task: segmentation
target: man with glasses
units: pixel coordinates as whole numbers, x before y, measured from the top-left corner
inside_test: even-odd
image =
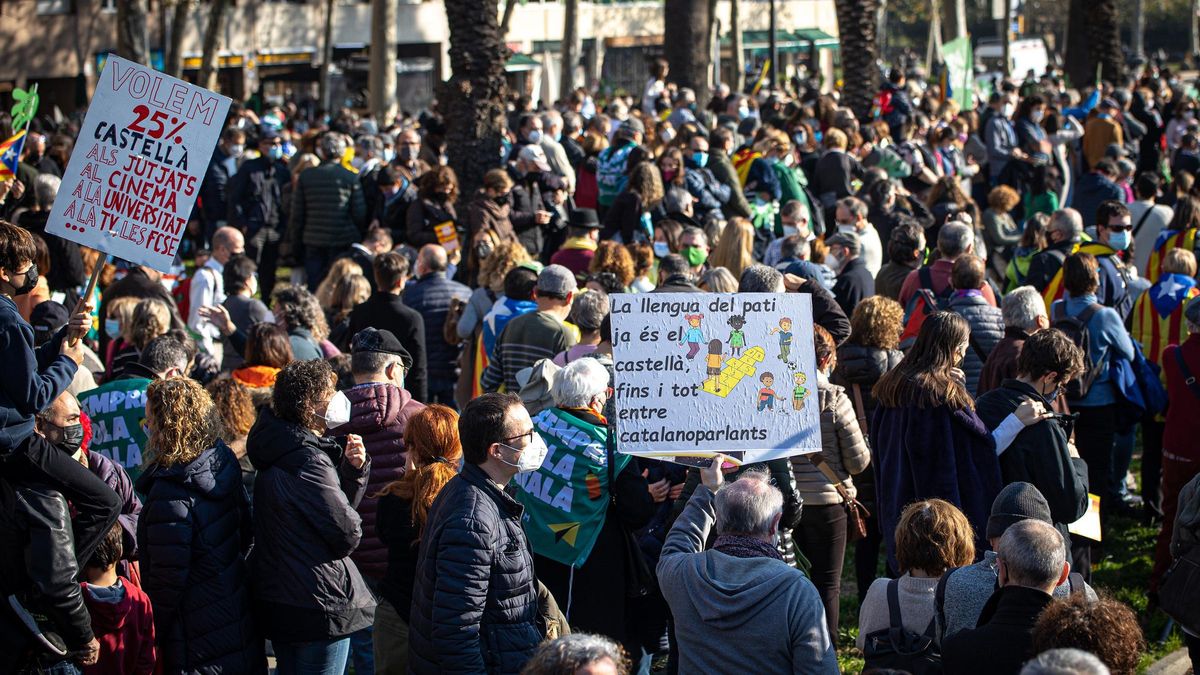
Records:
[[[488,393],[470,401],[464,409],[458,423],[464,459],[462,471],[447,483],[432,505],[420,542],[409,627],[409,671],[417,674],[449,672],[519,672],[544,637],[538,625],[538,594],[531,553],[522,525],[523,506],[503,490],[517,473],[537,471],[548,453],[519,397],[510,393]]]
[[[1110,200],[1101,203],[1097,209],[1094,240],[1081,246],[1080,251],[1092,254],[1097,259],[1100,284],[1096,294],[1098,303],[1113,308],[1125,320],[1132,309],[1135,295],[1130,288],[1131,277],[1128,266],[1124,259],[1132,241],[1132,218],[1128,207],[1120,201]]]
[[[259,157],[245,161],[230,181],[227,192],[229,224],[242,232],[245,237],[245,253],[257,263],[261,297],[270,298],[275,282],[279,249],[282,233],[281,197],[284,186],[290,184],[290,172],[284,159],[282,138],[273,128],[265,127],[259,138]]]

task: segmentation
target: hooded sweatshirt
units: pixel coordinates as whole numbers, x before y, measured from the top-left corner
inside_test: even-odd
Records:
[[[99,658],[96,664],[82,668],[85,675],[149,675],[154,672],[156,660],[153,614],[148,596],[135,585],[119,579],[112,587],[95,587],[83,582],[83,596],[91,618],[93,632],[100,645]]]
[[[768,558],[740,558],[703,547],[715,522],[714,495],[707,487],[698,486],[667,537],[657,569],[660,586],[674,616],[676,635],[679,639],[680,673],[837,673],[837,660],[826,625],[823,606],[816,590],[803,573],[780,560]],[[731,642],[730,635],[740,636]]]

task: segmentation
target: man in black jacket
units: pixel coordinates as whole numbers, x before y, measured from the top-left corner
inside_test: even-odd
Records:
[[[691,267],[687,261],[679,254],[669,254],[661,259],[658,272],[658,284],[652,293],[679,293],[702,292],[694,283]]]
[[[420,314],[405,304],[402,297],[408,277],[409,267],[408,260],[399,252],[390,252],[376,257],[373,264],[377,291],[352,311],[349,318],[349,328],[346,333],[346,342],[338,348],[349,352],[349,341],[361,330],[368,327],[391,331],[413,358],[412,368],[408,371],[406,380],[407,388],[416,400],[423,402],[427,401],[428,391],[425,331],[425,322]]]
[[[838,233],[826,240],[829,250],[825,261],[837,274],[837,280],[833,290],[834,296],[845,315],[850,316],[860,301],[875,294],[874,278],[867,267],[865,259],[861,257],[861,247],[858,235],[851,233]]]
[[[523,506],[503,490],[517,473],[537,470],[548,453],[518,395],[488,393],[468,402],[458,423],[465,463],[461,472],[449,481],[431,507],[420,544],[409,625],[410,672],[420,675],[446,672],[519,673],[544,637],[538,625],[538,594],[531,551],[521,523]]]
[[[994,593],[981,614],[977,628],[960,632],[945,640],[942,651],[945,670],[950,673],[972,672],[980,675],[1018,672],[1022,664],[1032,656],[1033,629],[1039,614],[1053,601],[1052,591],[1067,580],[1071,568],[1067,561],[1063,539],[1052,526],[1038,520],[1025,520],[1010,526],[1000,540],[997,557],[1000,588]]]
[[[1040,292],[1044,291],[1062,267],[1064,260],[1073,253],[1079,244],[1083,231],[1083,221],[1079,212],[1070,208],[1064,208],[1052,214],[1047,230],[1047,238],[1050,243],[1049,247],[1036,255],[1031,259],[1025,283],[1034,287]]]
[[[1083,516],[1088,506],[1088,480],[1087,465],[1070,442],[1070,423],[1062,415],[1024,428],[1000,458],[1002,477],[1005,484],[1021,481],[1034,485],[1046,498],[1054,524],[1063,538],[1069,541],[1067,525]],[[1003,381],[1000,388],[985,393],[977,400],[977,414],[991,429],[1028,398],[1050,409],[1064,385],[1083,370],[1082,353],[1066,335],[1054,328],[1035,332],[1026,339],[1017,361],[1017,378]],[[1086,545],[1073,553],[1073,566],[1087,578],[1089,571]]]
[[[99,644],[92,632],[90,619],[77,578],[78,572],[69,506],[62,494],[39,482],[11,483],[0,477],[0,540],[5,542],[0,554],[0,593],[6,600],[0,610],[0,653],[4,654],[3,672],[24,672],[23,667],[39,672],[64,664],[94,665],[99,657]],[[10,606],[10,596],[20,603],[22,611]]]
[[[264,129],[259,141],[260,157],[245,161],[235,175],[230,178],[226,192],[228,207],[228,224],[243,231],[246,255],[254,260],[258,267],[262,298],[270,298],[275,282],[279,248],[283,233],[281,194],[285,185],[290,183],[290,173],[282,157],[282,140],[277,132],[268,127]]]
[[[471,291],[467,286],[447,278],[448,260],[447,253],[441,245],[431,244],[420,248],[416,263],[416,275],[412,283],[407,284],[403,296],[405,304],[420,315],[425,324],[425,338],[429,396],[427,403],[438,403],[455,408],[454,391],[457,378],[456,372],[460,349],[460,344],[450,344],[445,340],[443,328],[447,316],[455,299],[464,303],[471,297]]]

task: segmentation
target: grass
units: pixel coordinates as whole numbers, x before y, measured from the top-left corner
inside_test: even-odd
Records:
[[[1142,656],[1139,672],[1143,672],[1153,663],[1183,646],[1181,635],[1176,626],[1164,642],[1159,642],[1168,621],[1164,614],[1158,610],[1146,620],[1147,598],[1146,589],[1152,565],[1158,529],[1127,518],[1112,518],[1104,547],[1105,557],[1099,561],[1093,561],[1092,582],[1093,587],[1131,606],[1142,620],[1148,649]],[[858,630],[858,614],[857,589],[853,568],[853,546],[849,545],[845,563],[841,590],[840,623],[837,645],[839,667],[843,673],[861,673],[864,664],[862,654],[855,646]],[[1140,478],[1140,456],[1135,456],[1131,472]]]

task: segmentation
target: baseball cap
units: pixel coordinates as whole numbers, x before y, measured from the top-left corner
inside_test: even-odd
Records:
[[[643,134],[645,133],[645,127],[643,123],[639,118],[631,116],[620,124],[619,130],[621,130]]]
[[[389,354],[399,356],[403,367],[407,370],[413,366],[413,360],[410,354],[391,331],[384,329],[377,329],[369,327],[360,331],[354,336],[351,346],[351,354],[371,352]]]
[[[1026,482],[1014,482],[1003,488],[994,500],[986,528],[986,538],[991,539],[999,538],[1011,525],[1024,520],[1038,520],[1053,525],[1053,521],[1048,504],[1045,498],[1035,486]]]
[[[45,343],[60,329],[67,324],[70,318],[69,312],[65,306],[55,301],[45,301],[35,306],[31,313],[29,322],[33,330],[36,345],[41,345]]]
[[[540,293],[548,293],[563,296],[575,292],[578,288],[574,274],[563,265],[553,264],[544,268],[539,274],[536,289]]]
[[[528,144],[522,147],[518,155],[520,159],[534,163],[537,167],[539,171],[548,172],[551,170],[544,152],[540,145],[534,144]]]

